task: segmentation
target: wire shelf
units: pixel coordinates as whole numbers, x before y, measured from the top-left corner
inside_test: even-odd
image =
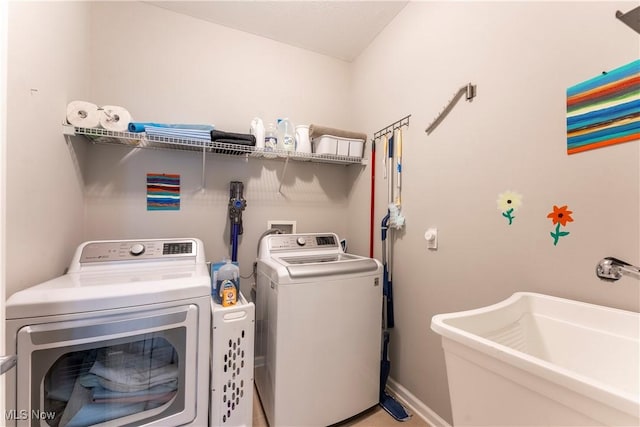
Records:
[[[360,157],[326,154],[290,152],[282,150],[266,151],[262,148],[237,144],[222,143],[199,139],[152,136],[143,133],[122,132],[112,131],[100,128],[90,128],[76,127],[69,125],[63,125],[63,134],[68,135],[83,135],[93,142],[104,144],[122,145],[139,148],[151,148],[190,151],[220,155],[231,155],[235,156],[242,155],[254,158],[303,161],[348,165],[353,164],[365,164],[365,160]]]

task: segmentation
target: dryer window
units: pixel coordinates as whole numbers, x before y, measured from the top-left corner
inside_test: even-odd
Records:
[[[167,409],[176,398],[179,392],[183,369],[177,349],[165,338],[156,334],[146,334],[141,336],[131,337],[129,342],[115,342],[99,347],[66,352],[55,360],[44,376],[43,387],[43,416],[50,427],[88,426],[146,412],[147,416]]]

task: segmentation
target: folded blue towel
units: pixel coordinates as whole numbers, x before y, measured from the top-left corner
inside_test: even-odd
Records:
[[[92,400],[102,400],[123,398],[155,396],[169,393],[177,390],[178,383],[177,379],[166,383],[151,387],[147,389],[131,392],[118,392],[107,389],[101,386],[94,387],[92,390]],[[141,402],[144,399],[140,399]]]
[[[145,132],[145,126],[151,126],[161,128],[169,128],[192,129],[210,131],[214,129],[214,125],[190,124],[166,124],[160,123],[130,122],[128,126],[128,131],[136,133]]]
[[[148,388],[141,389],[134,391],[125,392],[121,391],[116,391],[103,387],[104,379],[94,374],[87,374],[78,378],[78,380],[82,386],[91,390],[91,394],[92,400],[101,399],[111,399],[127,397],[135,397],[161,394],[171,392],[177,390],[178,380],[177,379],[170,379],[169,381],[155,385],[150,384]]]
[[[211,138],[210,131],[206,130],[174,128],[168,128],[149,126],[145,126],[145,131],[148,137],[149,136],[183,139],[192,139],[210,142]]]

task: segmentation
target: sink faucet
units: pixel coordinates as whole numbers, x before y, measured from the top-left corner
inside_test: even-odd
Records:
[[[616,281],[620,279],[623,274],[639,277],[640,279],[640,267],[637,267],[626,262],[613,257],[606,257],[601,260],[596,267],[596,275],[601,279],[607,281]]]

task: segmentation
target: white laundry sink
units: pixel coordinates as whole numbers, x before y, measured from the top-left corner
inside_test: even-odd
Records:
[[[534,293],[518,292],[502,302],[478,309],[434,316],[430,327],[442,337],[455,425],[574,425],[579,426],[602,425],[640,425],[640,314],[636,313]]]

